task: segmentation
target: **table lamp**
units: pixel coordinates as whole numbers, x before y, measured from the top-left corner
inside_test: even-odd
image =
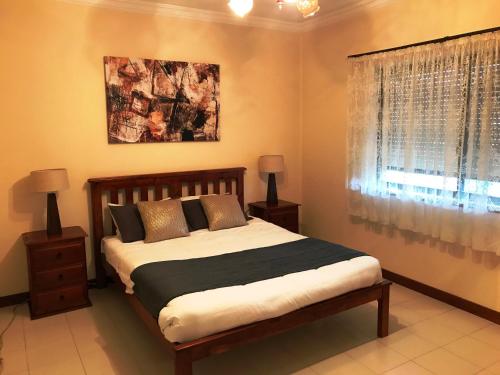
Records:
[[[278,198],[276,184],[276,178],[275,173],[283,172],[284,168],[284,160],[283,155],[264,155],[259,158],[259,171],[263,173],[268,173],[267,201],[267,205],[278,205]]]
[[[44,170],[31,171],[31,180],[33,191],[47,193],[47,235],[58,235],[62,234],[62,231],[56,196],[56,192],[68,188],[69,186],[68,178],[66,169],[48,169]]]

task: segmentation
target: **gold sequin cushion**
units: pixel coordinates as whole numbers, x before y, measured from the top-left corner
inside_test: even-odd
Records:
[[[181,201],[177,199],[169,199],[171,200],[137,202],[137,204],[145,230],[145,236],[144,243],[150,243],[180,237],[189,236],[189,232],[186,220],[182,208]]]
[[[200,200],[208,220],[210,231],[213,231],[248,225],[240,205],[235,195],[209,195],[207,196],[201,196]]]

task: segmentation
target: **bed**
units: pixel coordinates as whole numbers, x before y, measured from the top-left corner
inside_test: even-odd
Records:
[[[207,356],[223,352],[240,345],[261,339],[374,300],[378,300],[378,314],[377,335],[382,338],[388,334],[389,299],[390,282],[381,279],[380,266],[377,260],[367,255],[313,269],[246,284],[207,290],[179,296],[163,307],[157,316],[153,315],[133,292],[134,283],[129,275],[140,266],[154,262],[190,259],[196,260],[216,255],[239,254],[255,249],[299,243],[304,237],[256,218],[250,221],[247,226],[212,232],[205,229],[192,232],[191,236],[149,244],[141,242],[123,244],[116,235],[116,229],[107,216],[106,207],[108,203],[122,203],[209,194],[236,194],[242,209],[244,201],[244,168],[235,168],[88,179],[90,185],[94,254],[97,284],[100,288],[106,286],[107,272],[122,286],[127,298],[138,315],[161,341],[173,357],[176,375],[192,375],[192,362]]]

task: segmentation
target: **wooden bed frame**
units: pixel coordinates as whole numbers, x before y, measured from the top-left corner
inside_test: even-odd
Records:
[[[356,290],[303,308],[278,317],[238,327],[185,343],[172,343],[167,341],[161,332],[156,319],[152,317],[135,296],[126,294],[131,305],[148,327],[163,343],[173,357],[176,375],[192,375],[192,362],[214,354],[225,352],[240,345],[265,338],[366,303],[378,300],[378,310],[377,335],[382,338],[388,335],[390,282],[385,280],[380,283],[370,287]],[[109,228],[106,232],[104,216],[107,203],[120,203],[120,196],[122,202],[130,203],[140,200],[162,200],[165,192],[170,198],[177,198],[187,195],[236,193],[239,202],[244,208],[244,167],[235,168],[152,174],[89,179],[91,198],[93,249],[95,262],[96,279],[98,287],[106,287],[106,269],[113,273],[119,286],[123,284],[105,260],[101,251],[101,241],[105,234],[115,233],[115,228],[109,220]]]

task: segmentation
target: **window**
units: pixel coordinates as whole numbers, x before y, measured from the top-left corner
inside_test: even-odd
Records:
[[[350,58],[347,169],[347,181],[350,214],[369,220],[421,233],[449,242],[459,243],[479,250],[496,252],[500,256],[500,144],[500,30],[433,43]]]
[[[377,164],[379,178],[386,186],[389,193],[396,194],[404,190],[417,198],[432,195],[439,197],[444,190],[454,193],[455,204],[462,205],[464,201],[474,202],[474,196],[486,194],[488,198],[488,210],[500,211],[500,63],[494,63],[489,66],[471,66],[470,62],[456,64],[455,68],[440,69],[438,65],[442,61],[421,64],[410,79],[402,75],[413,71],[411,64],[403,71],[392,68],[386,73],[381,69],[381,85],[379,102],[381,106],[378,124],[379,130]],[[487,146],[491,153],[488,168],[488,180],[480,179],[479,164],[482,132],[489,140]],[[446,142],[446,126],[450,123],[463,124],[463,128],[453,132],[452,142]],[[411,170],[405,168],[407,156],[415,159]],[[446,147],[455,148],[455,155],[446,159]],[[491,107],[485,115],[483,110],[485,100],[490,102]],[[387,160],[384,164],[384,138],[388,139],[386,149]],[[470,91],[478,86],[478,96],[474,98]],[[387,129],[383,129],[384,116],[389,117]],[[384,110],[383,101],[387,95],[389,103]],[[407,130],[409,126],[416,127],[410,136]],[[491,83],[487,81],[485,71],[489,71]],[[487,84],[494,85],[491,90],[484,89]],[[411,99],[412,112],[406,110]],[[451,169],[445,167],[445,161],[452,165]],[[409,114],[413,113],[414,118],[410,121]],[[481,127],[489,128],[483,133]],[[482,120],[481,116],[486,116],[486,121]],[[472,132],[475,136],[467,137]]]

